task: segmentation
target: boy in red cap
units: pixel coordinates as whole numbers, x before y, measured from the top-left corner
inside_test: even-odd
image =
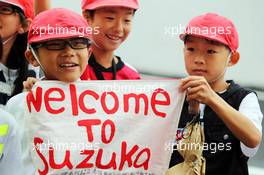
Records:
[[[89,27],[86,21],[78,14],[69,10],[61,8],[56,8],[41,13],[35,17],[29,30],[28,40],[29,48],[25,53],[28,61],[34,66],[40,66],[45,75],[44,80],[56,80],[68,83],[77,81],[84,71],[87,65],[89,56],[89,49],[91,42],[89,31]],[[21,142],[22,148],[23,169],[18,171],[25,175],[35,174],[36,170],[33,166],[30,156],[30,149],[33,149],[27,143],[27,137],[24,124],[26,119],[25,112],[27,110],[25,99],[27,93],[22,93],[10,99],[6,107],[7,110],[14,115],[20,125],[20,134],[23,138]]]
[[[126,63],[122,61],[120,57],[114,55],[114,51],[125,41],[128,36],[130,32],[133,18],[135,12],[139,7],[138,0],[82,0],[82,7],[83,15],[86,19],[88,23],[93,29],[92,38],[93,36],[92,53],[88,65],[85,71],[81,77],[82,80],[117,80],[136,79],[140,79],[139,73],[132,67]],[[37,79],[33,78],[28,78],[24,83],[24,89],[30,90]],[[43,10],[47,9],[50,4],[49,0],[43,0],[42,3],[46,5],[40,7],[43,7]]]
[[[5,105],[9,98],[17,94],[22,92],[23,88],[23,81],[25,81],[28,76],[32,76],[36,74],[33,70],[28,71],[28,64],[24,55],[24,53],[27,47],[27,31],[31,22],[34,17],[33,8],[33,0],[0,0],[0,34],[2,38],[2,46],[3,44],[2,53],[3,53],[0,58],[0,106]]]
[[[200,121],[204,127],[205,142],[203,146],[203,156],[206,160],[206,175],[214,175],[218,174],[225,175],[248,175],[248,169],[247,162],[249,157],[253,156],[256,152],[260,143],[262,130],[261,123],[263,116],[261,112],[256,94],[253,91],[243,88],[231,80],[225,81],[225,72],[227,68],[233,66],[238,62],[240,57],[238,51],[238,34],[234,25],[230,20],[226,18],[213,13],[209,13],[193,18],[189,23],[185,31],[180,37],[184,42],[184,52],[185,66],[187,71],[190,76],[182,80],[180,88],[187,91],[187,97],[182,112],[178,128],[184,128],[188,122],[192,120],[192,115],[188,114],[188,102],[195,100],[200,103]],[[177,151],[174,151],[171,159],[170,166],[171,167],[183,161]],[[194,165],[198,162],[192,159]]]
[[[135,11],[139,8],[138,0],[82,0],[82,7],[83,15],[87,20],[88,24],[93,28],[93,37],[92,54],[89,60],[89,65],[84,73],[81,78],[85,80],[86,79],[99,80],[112,80],[135,79],[140,79],[140,76],[136,70],[127,64],[122,61],[120,57],[114,55],[114,51],[125,41],[129,34],[131,30],[132,22]]]
[[[85,68],[87,64],[84,60],[88,60],[88,54],[87,49],[91,42],[90,38],[89,27],[86,21],[82,17],[71,11],[66,9],[52,9],[44,12],[40,14],[34,20],[29,30],[28,40],[29,48],[25,53],[28,60],[33,66],[40,66],[43,71],[45,75],[44,79],[51,80],[57,80],[67,82],[73,82],[79,79]],[[50,59],[46,59],[46,57],[59,57],[57,58],[62,60]],[[69,30],[60,30],[60,27],[66,28]],[[63,57],[69,57],[73,59],[62,59]],[[56,17],[48,19],[48,15]],[[84,55],[87,55],[87,59],[83,59]],[[50,63],[54,61],[54,65]],[[42,50],[44,51],[42,56]],[[69,53],[67,52],[69,49]],[[48,54],[52,53],[52,55]]]

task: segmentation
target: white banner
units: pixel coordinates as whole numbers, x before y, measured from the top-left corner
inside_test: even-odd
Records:
[[[49,81],[38,82],[32,91],[27,96],[27,103],[29,111],[28,124],[30,143],[33,147],[31,154],[34,164],[39,174],[74,175],[101,175],[163,175],[168,168],[171,153],[170,150],[173,145],[179,119],[184,99],[184,94],[178,91],[179,80],[137,80],[135,81],[83,81],[72,84],[66,84],[61,82]]]

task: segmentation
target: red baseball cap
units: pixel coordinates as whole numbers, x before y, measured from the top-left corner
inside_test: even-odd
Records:
[[[80,15],[79,14],[67,9],[63,8],[56,8],[48,10],[47,10],[37,15],[32,22],[28,34],[28,43],[30,44],[38,42],[40,42],[53,39],[62,39],[76,37],[84,37],[90,39],[91,39],[91,29],[88,25],[85,19]]]
[[[208,14],[201,15],[194,18],[190,21],[186,28],[184,33],[180,35],[180,39],[183,40],[185,39],[186,35],[190,35],[200,37],[206,38],[207,39],[216,41],[225,45],[229,47],[232,52],[236,52],[238,48],[239,44],[239,37],[236,29],[232,21],[231,21],[225,17],[219,15],[214,13],[206,13]]]
[[[0,2],[3,2],[17,7],[21,9],[24,13],[27,18],[29,18],[33,19],[34,17],[34,0],[0,0]]]
[[[116,6],[125,7],[133,9],[137,9],[139,8],[139,4],[138,0],[82,0],[82,10],[92,10],[103,7]]]

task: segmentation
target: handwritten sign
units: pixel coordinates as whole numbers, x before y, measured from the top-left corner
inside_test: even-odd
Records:
[[[29,113],[27,124],[29,132],[28,133],[30,143],[33,147],[31,154],[33,162],[39,174],[53,174],[60,175],[77,174],[98,175],[96,174],[108,175],[139,174],[160,175],[164,174],[168,167],[171,151],[165,147],[175,138],[178,123],[184,99],[184,94],[178,91],[179,80],[164,80],[160,81],[154,80],[137,80],[135,81],[82,81],[70,84],[53,81],[46,81],[38,82],[32,91],[27,94],[27,105]]]

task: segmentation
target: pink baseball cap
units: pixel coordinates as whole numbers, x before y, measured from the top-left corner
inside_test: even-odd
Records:
[[[219,15],[214,13],[206,13],[208,14],[201,15],[194,18],[190,21],[186,28],[184,33],[180,35],[180,40],[184,40],[187,35],[190,35],[205,38],[207,39],[216,41],[225,45],[229,47],[232,52],[236,52],[238,48],[239,44],[239,37],[236,29],[232,21],[231,21],[225,17]]]
[[[138,0],[82,0],[82,10],[92,10],[103,7],[116,6],[125,7],[133,9],[137,9],[139,8],[139,4]]]
[[[0,0],[0,2],[3,2],[17,7],[21,9],[24,13],[27,18],[29,18],[33,19],[34,17],[34,0]]]
[[[67,9],[63,8],[55,8],[53,9],[47,10],[37,15],[32,22],[28,34],[28,44],[45,41],[47,40],[58,39],[62,39],[76,37],[82,37],[86,38],[91,39],[91,29],[88,25],[85,19],[80,15],[79,14]]]

